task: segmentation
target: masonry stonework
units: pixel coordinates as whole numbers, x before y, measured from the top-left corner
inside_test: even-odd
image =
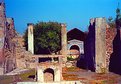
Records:
[[[37,67],[37,80],[38,82],[44,83],[44,82],[60,82],[62,80],[62,72],[61,72],[62,69],[61,65],[57,63],[50,63],[50,62],[45,62],[45,63],[42,63]],[[45,70],[50,69],[53,70],[53,76],[51,76],[51,74],[47,73],[47,77],[46,77],[46,73],[44,73]],[[53,80],[49,80],[53,78]],[[45,76],[44,75],[45,75]],[[47,78],[48,77],[48,78]]]
[[[9,72],[16,68],[16,62],[15,49],[15,42],[13,40],[16,35],[16,32],[14,26],[14,19],[12,18],[6,18],[7,23],[6,27],[5,36],[6,34],[5,39],[5,43],[4,47],[5,45],[4,51],[5,61],[4,66],[5,64],[5,73]]]
[[[88,69],[89,69],[98,73],[105,73],[109,72],[109,65],[111,61],[110,59],[114,51],[114,40],[117,34],[117,29],[115,28],[110,28],[106,22],[105,18],[94,18],[90,20],[89,32],[87,36],[87,40],[85,42],[85,56],[87,61],[87,65]]]
[[[95,52],[96,56],[95,54],[96,67],[95,65],[96,69],[96,72],[99,73],[103,73],[102,69],[103,70],[104,69],[105,71],[106,67],[106,40],[105,42],[106,34],[106,19],[104,18],[96,18],[95,21]]]
[[[4,46],[5,34],[4,34],[6,26],[5,27],[6,19],[5,11],[5,7],[4,3],[0,3],[0,69],[1,69],[0,73],[3,74],[4,72],[4,64],[5,60],[4,53]]]
[[[113,52],[113,41],[117,33],[116,28],[106,28],[106,67],[108,72],[109,70],[109,68],[110,58]]]
[[[28,25],[28,51],[30,51],[33,55],[34,53],[34,40],[33,27],[34,25],[31,23],[26,24]]]
[[[61,45],[62,51],[61,49],[61,54],[65,56],[63,59],[63,61],[65,61],[66,63],[67,59],[67,37],[66,24],[61,24],[61,28],[62,26],[61,31]]]

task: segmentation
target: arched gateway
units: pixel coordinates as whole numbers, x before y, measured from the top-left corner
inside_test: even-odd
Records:
[[[59,65],[61,64],[55,63],[54,64],[49,62],[44,62],[46,63],[41,63],[40,66],[37,67],[37,81],[40,82],[57,82],[61,81],[61,77],[62,73],[61,74],[62,67]]]
[[[47,82],[53,82],[54,80],[54,70],[50,68],[46,68],[48,69],[45,69],[43,73],[44,73],[44,81]]]

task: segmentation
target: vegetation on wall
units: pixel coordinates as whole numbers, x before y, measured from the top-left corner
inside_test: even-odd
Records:
[[[111,28],[116,28],[115,20],[111,17],[109,17],[108,20],[108,24],[110,27]]]
[[[121,28],[121,17],[120,10],[121,9],[117,8],[116,13],[116,28]]]
[[[120,9],[118,7],[116,10],[116,18],[114,19],[111,17],[108,18],[108,23],[111,29],[112,28],[121,28],[121,18]]]

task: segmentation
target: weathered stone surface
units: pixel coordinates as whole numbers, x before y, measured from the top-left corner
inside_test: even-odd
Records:
[[[38,82],[42,82],[42,83],[51,81],[56,82],[60,82],[62,79],[62,68],[57,62],[56,64],[48,62],[44,62],[40,64],[37,68],[37,80]],[[49,78],[52,77],[54,78]],[[47,78],[49,79],[46,79]]]
[[[62,47],[61,54],[64,55],[66,56],[64,57],[63,60],[64,61],[66,62],[67,60],[67,36],[66,25],[65,24],[61,24],[62,28],[61,29],[61,49]]]
[[[109,70],[109,66],[111,54],[113,53],[113,41],[117,33],[117,29],[115,28],[106,28],[106,67],[108,72]]]
[[[106,52],[106,41],[107,43],[106,38],[106,30],[107,26],[106,19],[104,18],[94,18],[90,20],[89,32],[87,38],[87,40],[85,42],[86,45],[85,50],[85,55],[87,59],[87,67],[89,67],[89,69],[98,73],[104,73],[108,72],[107,68],[107,64],[106,59],[107,59]]]
[[[15,37],[16,33],[14,27],[14,22],[13,18],[6,18],[5,8],[5,4],[3,3],[4,2],[0,3],[0,16],[1,14],[0,19],[0,68],[3,68],[3,73],[9,72],[13,70],[15,67],[16,66],[15,61],[15,51],[14,47],[15,49],[15,43],[11,40]]]
[[[4,71],[0,73],[6,73],[11,71],[16,68],[30,68],[30,64],[34,62],[32,61],[35,60],[31,58],[32,54],[30,52],[26,51],[24,47],[23,48],[24,42],[23,37],[21,36],[15,31],[14,26],[14,19],[12,18],[6,18],[5,14],[5,10],[4,3],[1,3],[0,6],[0,15],[1,13],[0,22],[1,22],[0,25],[0,67],[2,70],[0,71]],[[8,24],[5,24],[6,23]]]
[[[106,35],[106,19],[104,18],[96,18],[95,21],[95,55],[96,53],[95,57],[96,67],[96,72],[99,73],[105,73],[105,70],[104,72],[101,70],[105,69],[104,70],[106,69],[106,39],[105,41]]]
[[[30,51],[33,55],[34,53],[34,38],[33,29],[33,25],[34,24],[30,23],[28,25],[28,51]]]
[[[35,59],[34,58],[32,58],[32,53],[30,53],[29,51],[26,51],[25,47],[24,47],[21,45],[21,41],[23,41],[23,38],[22,37],[19,37],[15,39],[17,43],[16,44],[15,50],[17,51],[15,53],[16,54],[16,66],[17,68],[35,68],[36,66],[35,66]],[[23,43],[23,44],[25,44]],[[21,40],[20,40],[21,39]],[[19,41],[20,41],[20,42]]]
[[[5,72],[3,72],[2,71],[5,71],[4,70],[4,65],[5,60],[4,53],[4,47],[5,33],[4,32],[6,27],[5,22],[6,22],[5,17],[6,17],[5,12],[5,4],[4,3],[0,3],[0,68],[2,69],[2,67],[3,69],[3,70],[0,71],[2,72],[1,73],[1,74]]]
[[[16,68],[16,63],[15,58],[16,60],[15,55],[15,44],[13,40],[13,39],[16,35],[16,33],[14,27],[14,22],[13,18],[7,18],[7,24],[5,34],[6,35],[5,38],[5,45],[4,52],[5,60],[4,65],[5,69],[5,73],[9,72]]]

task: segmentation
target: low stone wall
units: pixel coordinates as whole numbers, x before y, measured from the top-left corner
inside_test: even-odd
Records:
[[[84,84],[79,81],[62,81],[60,82],[53,82],[47,83],[35,82],[19,82],[16,84]]]

